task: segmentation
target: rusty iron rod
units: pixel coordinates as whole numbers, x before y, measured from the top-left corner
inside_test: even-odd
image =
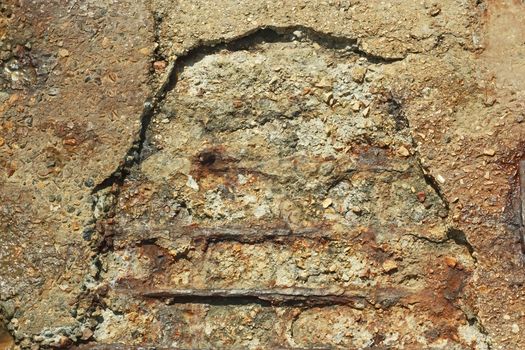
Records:
[[[519,179],[520,199],[519,203],[520,211],[520,229],[519,227],[521,251],[525,255],[525,159],[519,160]]]
[[[254,298],[259,300],[278,304],[289,302],[303,302],[309,304],[343,304],[350,303],[359,299],[363,299],[366,297],[362,293],[349,291],[341,289],[321,289],[299,288],[276,288],[274,289],[164,289],[145,291],[140,293],[143,297],[152,298],[229,298],[237,299],[248,298]]]
[[[187,237],[194,241],[202,239],[209,242],[232,241],[243,243],[261,243],[265,241],[283,241],[299,239],[315,239],[329,241],[333,241],[337,239],[329,234],[328,228],[320,227],[313,227],[296,230],[284,227],[268,228],[270,227],[240,227],[183,227],[175,226],[169,227],[156,231],[150,231],[150,236],[161,237],[164,233],[168,233],[170,239],[184,238]]]
[[[318,239],[333,240],[333,238],[325,234],[317,228],[304,229],[299,231],[293,231],[289,229],[259,229],[255,228],[247,229],[223,228],[213,228],[211,229],[203,228],[194,233],[193,239],[201,238],[210,241],[229,241],[227,240],[237,241],[243,243],[259,243],[266,240],[293,239],[301,238],[308,239]]]

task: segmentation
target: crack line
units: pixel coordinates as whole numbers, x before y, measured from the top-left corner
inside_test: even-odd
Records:
[[[430,238],[424,236],[420,236],[412,233],[405,234],[405,236],[409,236],[414,238],[418,240],[422,240],[430,243],[437,244],[443,244],[449,242],[451,239],[454,243],[458,245],[463,246],[467,249],[474,262],[477,263],[477,258],[474,253],[475,253],[474,247],[472,245],[468,240],[464,232],[461,230],[451,227],[447,229],[447,237],[441,240],[434,240]]]

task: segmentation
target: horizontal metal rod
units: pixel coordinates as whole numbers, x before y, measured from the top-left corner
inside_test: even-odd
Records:
[[[175,299],[180,298],[185,301],[189,298],[204,299],[220,298],[223,299],[256,299],[274,304],[289,303],[299,303],[319,305],[340,304],[351,304],[360,300],[365,300],[365,297],[361,291],[349,291],[342,289],[321,289],[299,288],[275,288],[273,289],[163,289],[144,291],[140,292],[141,296],[149,298],[171,298]]]
[[[189,238],[194,241],[203,240],[209,242],[232,241],[243,243],[260,243],[266,241],[284,241],[300,239],[312,239],[330,241],[337,240],[337,234],[334,234],[329,231],[329,226],[323,227],[314,227],[295,230],[284,227],[271,228],[267,227],[198,227],[188,226],[184,227],[176,226],[172,226],[150,232],[149,236],[158,238],[165,237],[170,239],[185,238]]]

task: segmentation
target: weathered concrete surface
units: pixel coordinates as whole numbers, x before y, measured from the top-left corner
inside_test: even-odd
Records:
[[[8,2],[1,4],[1,146],[0,315],[0,347],[51,347],[126,348],[145,345],[160,348],[279,348],[522,349],[524,259],[519,244],[520,211],[517,166],[522,150],[525,24],[521,20],[524,4],[508,1],[377,2],[349,1],[304,2],[296,1],[107,1]]]

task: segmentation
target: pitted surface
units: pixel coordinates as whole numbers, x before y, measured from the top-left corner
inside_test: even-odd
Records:
[[[303,1],[80,1],[19,2],[7,0],[0,7],[0,348],[198,348],[255,349],[368,348],[519,349],[523,347],[523,260],[518,239],[522,226],[517,164],[523,156],[523,109],[522,4],[508,0],[419,2]]]

